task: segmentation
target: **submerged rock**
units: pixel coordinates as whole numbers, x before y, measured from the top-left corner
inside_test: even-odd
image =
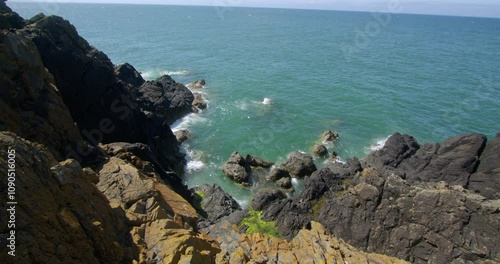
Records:
[[[339,137],[339,136],[338,132],[330,130],[326,131],[322,134],[322,141],[325,142],[335,142]]]
[[[193,89],[199,89],[203,88],[206,83],[204,79],[200,79],[202,80],[197,80],[192,82],[187,85],[188,88]]]
[[[201,93],[194,93],[194,99],[192,103],[193,106],[199,109],[203,110],[207,108],[207,103],[205,99]]]
[[[281,165],[293,176],[299,178],[309,175],[317,170],[313,160],[312,156],[301,152],[294,152],[288,155],[288,159]]]
[[[192,134],[189,130],[183,129],[184,130],[179,130],[174,132],[174,134],[176,138],[179,143],[180,144],[181,144],[189,139],[192,135]]]
[[[315,145],[313,148],[313,153],[318,157],[323,157],[327,155],[328,154],[328,150],[327,149],[323,144],[318,144],[320,145]]]

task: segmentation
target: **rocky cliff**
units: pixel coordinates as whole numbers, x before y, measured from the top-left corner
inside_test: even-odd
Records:
[[[256,234],[251,236],[239,235],[237,227],[232,238],[236,242],[229,248],[218,235],[210,236],[199,231],[200,216],[204,216],[207,228],[213,227],[231,213],[241,213],[241,208],[228,196],[217,197],[223,190],[212,185],[215,191],[210,203],[191,203],[193,192],[185,188],[177,174],[183,166],[184,157],[179,152],[178,144],[168,124],[191,110],[193,95],[186,87],[167,76],[147,83],[130,64],[114,66],[106,55],[89,45],[69,22],[59,17],[38,15],[26,22],[7,7],[2,0],[0,4],[0,150],[0,168],[4,173],[13,168],[13,178],[0,177],[1,204],[7,204],[7,192],[13,191],[14,213],[0,214],[0,236],[4,242],[15,231],[15,257],[2,250],[0,254],[3,263],[254,263],[265,259],[269,264],[289,259],[293,262],[310,261],[308,253],[314,251],[319,260],[329,263],[366,263],[372,261],[394,263],[402,262],[396,259],[375,254],[366,254],[330,236],[320,224],[312,223],[310,230],[300,231],[298,236],[290,242]],[[14,216],[15,226],[9,225]],[[13,149],[16,154],[8,158]]]

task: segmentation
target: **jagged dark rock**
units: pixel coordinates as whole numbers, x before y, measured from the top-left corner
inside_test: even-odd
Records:
[[[255,210],[259,211],[266,207],[267,205],[276,200],[280,200],[286,198],[286,194],[282,191],[278,189],[262,189],[254,196],[251,202],[252,209]]]
[[[272,167],[274,164],[273,162],[264,160],[261,158],[253,156],[247,154],[247,155],[245,158],[248,164],[249,165],[253,167],[268,168]]]
[[[288,155],[288,159],[281,165],[293,176],[299,178],[309,175],[317,170],[313,160],[312,156],[301,152],[294,152]]]
[[[222,167],[222,172],[230,178],[238,183],[244,183],[248,182],[249,176],[251,169],[249,165],[245,159],[237,152],[233,152],[228,160]]]
[[[200,220],[198,226],[201,228],[207,227],[216,223],[223,218],[228,216],[235,212],[243,210],[240,206],[230,195],[223,191],[221,187],[215,184],[206,184],[193,188],[197,195],[199,195],[201,199],[200,204],[201,208],[197,208],[206,213],[206,218]]]
[[[126,83],[128,83],[136,87],[141,85],[144,84],[145,80],[143,79],[141,75],[133,66],[128,63],[123,63],[125,64],[118,65],[114,67],[114,70],[117,77],[121,80]]]

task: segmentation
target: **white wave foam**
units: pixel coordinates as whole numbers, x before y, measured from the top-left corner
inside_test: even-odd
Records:
[[[161,71],[163,70],[147,70],[149,71],[145,71],[141,72],[141,75],[144,79],[149,80],[153,80],[159,77],[164,75],[177,76],[185,76],[194,74],[194,71],[190,70],[175,70],[171,71],[167,70]]]
[[[243,200],[235,199],[235,200],[240,206],[241,207],[244,209],[248,207],[249,201],[247,200]]]
[[[192,113],[188,115],[175,122],[171,126],[171,128],[173,132],[178,131],[183,129],[187,129],[193,125],[193,124],[202,123],[207,121],[207,119],[203,117],[196,113]]]
[[[299,180],[296,178],[292,177],[292,181],[291,179],[292,184],[296,190],[299,186]]]
[[[369,150],[372,151],[376,151],[382,149],[385,145],[387,141],[390,137],[391,136],[386,137],[388,138],[382,139],[377,140],[375,144],[371,145],[370,144]]]
[[[163,71],[162,74],[171,75],[171,76],[175,75],[179,76],[180,75],[182,76],[191,75],[195,72],[191,70],[178,70],[170,71],[166,70],[168,71]]]
[[[196,160],[188,161],[186,167],[186,171],[189,172],[198,171],[202,169],[205,165],[202,161]]]
[[[266,97],[266,98],[263,99],[262,104],[266,105],[270,105],[272,101],[271,99]]]

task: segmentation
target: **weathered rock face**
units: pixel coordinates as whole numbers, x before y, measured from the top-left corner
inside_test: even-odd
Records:
[[[196,195],[199,195],[200,203],[199,201],[200,208],[199,209],[206,213],[206,217],[197,223],[200,228],[204,228],[214,224],[218,222],[223,218],[237,211],[243,210],[240,206],[230,195],[223,191],[221,187],[217,185],[213,184],[205,184],[194,188]]]
[[[287,197],[285,193],[282,191],[278,189],[263,189],[258,191],[258,192],[253,198],[251,202],[251,206],[253,210],[261,211],[259,210],[261,210],[274,201],[283,199]]]
[[[66,156],[68,149],[76,149],[83,141],[55,85],[52,75],[45,69],[35,44],[28,39],[10,32],[0,32],[0,123],[0,129],[11,131],[26,139],[44,144],[60,161]]]
[[[313,160],[312,156],[301,152],[292,152],[288,157],[288,158],[282,165],[292,176],[300,178],[307,176],[317,170]]]
[[[376,254],[362,252],[349,245],[344,242],[329,235],[323,226],[316,222],[311,222],[309,229],[302,229],[295,238],[289,242],[278,238],[267,236],[257,233],[251,235],[241,234],[236,226],[224,221],[213,226],[206,230],[208,234],[219,242],[222,246],[222,252],[217,255],[216,263],[337,263],[341,264],[350,263],[408,263],[394,258]]]
[[[129,152],[124,151],[125,147],[118,151],[116,146],[105,146],[109,154],[114,155],[98,169],[99,179],[97,186],[109,200],[112,207],[123,209],[133,242],[139,247],[140,262],[178,263],[184,261],[188,263],[213,263],[215,256],[220,250],[214,242],[204,235],[196,233],[198,217],[195,209],[181,196],[164,183],[161,176],[154,169],[154,165]]]
[[[304,189],[298,197],[272,202],[263,209],[262,219],[275,222],[281,236],[291,239],[312,220],[321,222],[334,235],[361,249],[390,255],[408,260],[414,263],[463,263],[469,261],[477,263],[493,263],[499,261],[500,229],[496,228],[500,225],[500,200],[495,200],[496,190],[485,185],[495,186],[495,174],[500,166],[498,162],[498,138],[485,144],[485,136],[473,134],[453,138],[442,144],[420,146],[411,136],[395,134],[382,150],[372,153],[362,162],[352,158],[345,164],[334,164],[327,168],[322,169],[305,178]],[[432,177],[413,178],[414,173],[418,175],[436,175]],[[478,160],[485,163],[480,172],[482,162],[477,166]],[[468,186],[471,190],[464,189],[463,185]]]
[[[7,171],[7,152],[9,148],[15,150],[16,170],[16,227],[17,246],[15,263],[112,263],[131,262],[134,257],[134,248],[131,238],[123,221],[124,215],[123,210],[111,208],[107,200],[92,183],[98,180],[97,175],[91,169],[82,169],[78,162],[71,160],[57,162],[54,156],[42,145],[25,140],[9,132],[0,132],[0,167],[2,171]],[[2,237],[6,237],[8,232],[7,227],[8,216],[2,212],[0,216],[0,232]],[[0,181],[3,194],[7,194],[7,177],[2,177]],[[6,250],[1,250],[0,258],[8,263],[12,258],[6,255]],[[1,204],[6,204],[7,195],[2,195],[0,199]]]

